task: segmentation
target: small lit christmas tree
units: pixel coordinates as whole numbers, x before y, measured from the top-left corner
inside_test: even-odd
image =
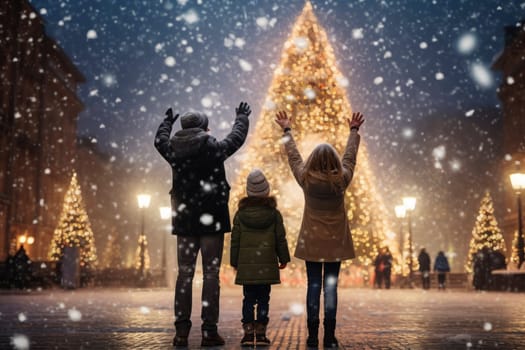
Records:
[[[105,249],[102,256],[102,268],[120,268],[122,263],[121,249],[119,235],[114,227],[111,234],[107,236],[107,240],[106,244]]]
[[[410,272],[410,250],[409,235],[407,232],[404,238],[402,257],[402,262],[401,260],[402,268],[402,272],[401,270],[403,276],[408,276]],[[419,271],[419,265],[418,258],[419,252],[416,247],[413,241],[412,246],[412,271]]]
[[[295,140],[305,160],[318,143],[327,142],[334,146],[339,154],[343,153],[349,133],[348,125],[346,119],[352,115],[352,109],[345,90],[349,85],[348,79],[338,70],[334,53],[324,29],[319,25],[311,4],[307,1],[302,12],[294,24],[291,34],[285,43],[280,62],[275,71],[260,117],[252,128],[253,134],[249,138],[239,167],[236,171],[237,179],[232,188],[230,211],[235,212],[240,199],[245,196],[245,183],[248,173],[254,168],[262,168],[271,186],[271,194],[277,198],[288,232],[287,239],[292,253],[295,248],[304,206],[304,197],[291,173],[282,144],[282,132],[274,121],[276,111],[286,110],[293,119],[292,127]],[[368,162],[368,153],[363,139],[359,149],[355,176],[345,196],[345,201],[357,259],[343,262],[345,266],[352,262],[365,267],[372,264],[378,251],[378,247],[384,244],[386,229],[386,212],[374,185],[374,177]]]
[[[516,268],[517,267],[519,263],[518,248],[518,232],[517,229],[514,233],[514,234],[512,242],[512,248],[510,260],[511,263],[515,264]]]
[[[472,273],[473,269],[473,256],[484,247],[486,247],[494,251],[506,252],[503,236],[498,226],[496,218],[494,214],[494,208],[493,201],[488,191],[487,191],[481,202],[480,207],[472,233],[467,261],[465,268],[468,273]]]
[[[135,268],[140,271],[141,275],[145,274],[149,271],[150,267],[150,258],[147,246],[148,245],[146,235],[139,235],[138,245],[135,256]]]
[[[84,270],[96,267],[97,257],[94,236],[90,225],[87,213],[84,206],[80,187],[78,183],[76,173],[73,173],[70,184],[64,199],[63,207],[59,222],[54,232],[50,250],[49,256],[52,261],[60,261],[63,255],[63,251],[64,247],[80,247],[80,267]]]

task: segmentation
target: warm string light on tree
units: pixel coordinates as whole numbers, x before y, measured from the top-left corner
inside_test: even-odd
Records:
[[[147,239],[145,235],[139,235],[138,246],[136,250],[135,257],[135,267],[138,271],[141,267],[141,253],[142,247],[144,250],[144,272],[148,271],[150,268],[150,256],[149,256]]]
[[[518,233],[517,229],[514,233],[512,243],[511,256],[509,262],[513,263],[516,267],[519,265],[518,246]]]
[[[232,214],[236,211],[239,200],[246,196],[245,189],[246,177],[253,168],[259,168],[263,170],[271,186],[271,195],[275,196],[285,221],[288,242],[292,253],[294,252],[304,206],[303,194],[296,182],[289,167],[283,145],[282,132],[274,121],[276,111],[285,110],[293,119],[292,131],[302,155],[305,160],[316,145],[325,142],[332,144],[341,155],[344,150],[349,133],[346,118],[351,116],[352,111],[345,89],[349,84],[347,79],[337,69],[335,57],[325,32],[316,19],[311,5],[308,1],[294,25],[291,34],[285,43],[279,65],[275,71],[262,112],[257,122],[251,128],[251,133],[244,152],[240,157],[240,165],[236,170],[236,180],[232,188],[230,207]],[[356,173],[345,199],[357,256],[353,262],[363,266],[371,266],[379,248],[384,240],[387,227],[385,209],[374,186],[374,177],[368,163],[368,155],[365,144],[362,139],[358,156]],[[346,261],[342,267],[346,266],[352,261]]]
[[[94,241],[94,236],[89,221],[87,213],[84,206],[80,187],[78,183],[76,173],[73,173],[70,184],[64,199],[63,207],[58,225],[54,232],[50,250],[49,256],[52,261],[58,261],[62,258],[64,247],[80,247],[80,262],[81,268],[91,268],[95,267],[97,260],[96,248]]]
[[[473,259],[474,255],[483,248],[486,247],[494,251],[506,252],[506,250],[503,236],[498,226],[494,213],[494,208],[493,201],[488,190],[481,201],[480,207],[472,233],[472,236],[469,247],[468,259],[465,268],[468,273],[472,273],[473,269]]]
[[[121,245],[118,232],[114,228],[111,233],[107,237],[106,245],[104,251],[102,255],[102,262],[101,267],[106,268],[120,268],[122,264]]]

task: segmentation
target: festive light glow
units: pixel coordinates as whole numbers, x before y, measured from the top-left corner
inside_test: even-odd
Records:
[[[147,194],[139,194],[138,196],[137,194],[137,199],[138,205],[140,209],[144,209],[148,208],[150,204],[151,196]]]
[[[403,202],[403,205],[407,211],[412,211],[415,209],[416,203],[416,198],[414,197],[404,197],[402,198]]]
[[[337,68],[334,53],[325,32],[316,19],[310,2],[306,2],[303,10],[294,25],[291,34],[285,43],[280,62],[275,71],[266,99],[272,103],[266,105],[253,128],[253,135],[247,142],[241,164],[236,170],[236,180],[233,184],[230,205],[232,215],[237,209],[239,200],[246,196],[245,189],[247,175],[254,168],[261,168],[269,181],[271,189],[271,195],[275,196],[285,221],[288,242],[292,255],[295,249],[304,206],[304,197],[290,170],[282,142],[282,131],[274,121],[276,111],[285,110],[293,119],[292,131],[302,155],[306,159],[314,146],[321,142],[327,142],[334,146],[340,155],[344,150],[349,133],[348,125],[346,119],[351,116],[352,110],[344,88],[352,86],[345,77],[343,85],[340,78],[344,76]],[[382,245],[387,231],[386,211],[374,186],[374,177],[368,163],[368,153],[363,139],[361,141],[355,174],[350,187],[345,196],[345,201],[357,259],[344,261],[343,268],[353,263],[363,266],[369,266],[377,254],[378,247]],[[285,273],[294,274],[294,265],[303,270],[304,264],[291,264]]]
[[[494,213],[494,207],[492,199],[489,192],[487,191],[481,202],[480,207],[472,233],[467,261],[465,268],[468,273],[473,273],[473,258],[476,253],[483,248],[486,247],[494,251],[506,252],[506,250],[503,236],[498,226]]]
[[[403,205],[399,205],[395,206],[395,214],[397,218],[404,218],[406,215],[406,207]]]
[[[165,207],[160,207],[159,210],[161,219],[166,220],[170,218],[172,214],[171,207],[167,207],[167,206]]]
[[[514,190],[516,190],[518,192],[525,189],[525,173],[514,173],[510,175],[511,184]]]
[[[65,195],[63,207],[59,222],[54,232],[49,254],[50,261],[58,261],[62,258],[64,247],[80,247],[80,264],[82,269],[86,269],[95,267],[97,260],[96,248],[94,241],[94,237],[83,202],[80,186],[79,186],[76,173],[73,173],[69,188]]]

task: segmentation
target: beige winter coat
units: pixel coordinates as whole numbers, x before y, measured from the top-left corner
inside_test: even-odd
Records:
[[[336,191],[319,175],[319,179],[311,180],[307,187],[303,181],[304,163],[290,131],[286,134],[291,138],[285,143],[285,147],[289,163],[295,178],[303,190],[305,198],[305,205],[301,227],[294,256],[307,261],[320,262],[335,262],[355,258],[355,253],[344,202],[345,191],[352,179],[355,167],[360,137],[356,130],[351,130],[342,160],[344,190]]]

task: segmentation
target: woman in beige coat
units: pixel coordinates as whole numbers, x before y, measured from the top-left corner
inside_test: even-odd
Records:
[[[318,145],[304,163],[291,133],[292,120],[283,110],[276,115],[276,121],[283,130],[287,141],[285,147],[291,169],[296,180],[303,190],[305,198],[305,206],[295,254],[295,257],[305,260],[308,281],[307,296],[307,315],[308,331],[307,346],[318,347],[319,314],[321,286],[324,292],[324,347],[338,347],[338,342],[335,336],[337,302],[337,284],[341,261],[354,258],[355,254],[344,202],[345,192],[353,177],[360,137],[357,131],[364,121],[362,113],[353,113],[351,119],[347,119],[350,129],[350,133],[342,160],[331,145],[325,143]]]

